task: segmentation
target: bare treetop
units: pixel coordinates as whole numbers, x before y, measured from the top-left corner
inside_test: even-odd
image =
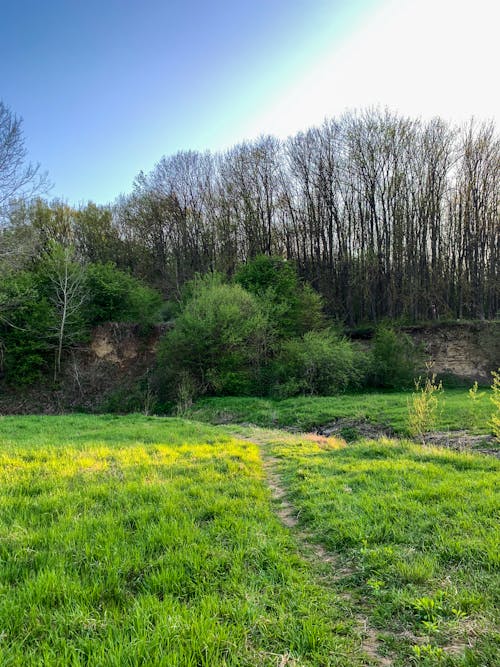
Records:
[[[22,119],[15,114],[0,100],[0,225],[3,221],[9,204],[13,199],[30,198],[35,195],[45,193],[49,188],[49,182],[46,174],[40,171],[40,165],[28,161],[24,137],[22,129]]]

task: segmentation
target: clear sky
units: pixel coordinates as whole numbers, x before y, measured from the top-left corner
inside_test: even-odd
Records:
[[[380,104],[411,115],[440,115],[459,122],[471,115],[500,120],[498,27],[500,16],[499,0],[105,0],[0,0],[0,98],[22,117],[30,156],[48,170],[55,187],[51,193],[75,203],[91,200],[103,204],[130,190],[134,176],[141,170],[150,170],[162,155],[182,149],[219,149],[266,132],[284,136],[350,108]]]

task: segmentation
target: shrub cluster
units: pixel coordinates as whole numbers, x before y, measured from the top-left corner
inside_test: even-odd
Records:
[[[186,407],[196,395],[267,395],[287,397],[299,394],[330,395],[367,386],[400,387],[411,383],[416,367],[415,349],[409,337],[401,336],[386,326],[377,331],[371,353],[367,352],[327,324],[323,315],[321,298],[311,287],[300,282],[295,267],[281,258],[261,256],[244,265],[236,274],[233,282],[227,283],[220,274],[209,274],[188,284],[177,310],[174,327],[165,336],[160,346],[156,384],[162,402],[174,401]]]
[[[299,394],[330,395],[371,385],[381,387],[399,387],[409,385],[415,374],[415,351],[410,339],[384,326],[377,331],[371,353],[349,340],[324,319],[322,297],[299,278],[296,266],[280,257],[260,256],[240,267],[231,282],[216,272],[197,277],[186,285],[178,302],[164,304],[160,294],[109,262],[80,263],[71,247],[51,242],[36,260],[3,276],[0,286],[0,373],[12,384],[34,383],[44,371],[52,368],[57,378],[63,351],[85,341],[92,326],[108,321],[137,322],[146,327],[166,314],[173,319],[173,326],[165,335],[159,346],[157,370],[150,384],[162,403],[174,402],[183,407],[198,395],[250,395],[287,397]]]

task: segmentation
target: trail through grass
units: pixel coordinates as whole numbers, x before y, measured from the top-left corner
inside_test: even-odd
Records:
[[[126,418],[72,416],[0,418],[0,665],[160,665],[184,667],[249,665],[335,665],[350,667],[365,664],[350,609],[301,556],[292,537],[273,514],[257,448],[209,426],[182,421],[131,416]]]
[[[335,567],[344,574],[337,586],[339,593],[345,591],[355,600],[358,611],[366,613],[382,644],[381,652],[394,657],[394,665],[435,665],[478,667],[496,667],[500,662],[499,606],[500,576],[499,491],[500,463],[491,457],[458,453],[396,441],[360,442],[348,446],[333,439],[240,427],[237,432],[262,443],[273,458],[282,483],[288,491],[286,501],[295,508],[299,530],[307,531],[308,539],[316,540],[334,557]]]
[[[0,665],[80,665],[204,667],[224,666],[357,667],[369,665],[471,667],[496,667],[500,664],[499,607],[499,554],[500,462],[491,457],[456,453],[398,440],[359,441],[349,445],[333,438],[233,425],[216,427],[178,419],[135,416],[0,417]],[[257,444],[264,450],[275,498],[272,502]]]

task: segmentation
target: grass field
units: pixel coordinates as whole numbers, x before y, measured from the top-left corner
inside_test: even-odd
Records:
[[[237,440],[208,426],[175,420],[138,417],[0,417],[0,665],[163,665],[184,667],[230,665],[277,665],[287,657],[300,665],[363,665],[358,632],[351,626],[349,609],[301,557],[291,535],[273,514],[256,445]]]
[[[140,665],[193,666],[356,667],[379,664],[460,667],[496,667],[500,662],[498,626],[499,580],[499,462],[492,457],[451,452],[398,441],[359,442],[348,446],[339,441],[235,425],[211,426],[176,418],[72,416],[60,417],[0,417],[0,665]],[[262,456],[271,458],[299,522],[297,529],[284,526],[265,479]],[[388,663],[369,652],[359,620],[364,618],[378,636],[378,654],[391,656]],[[310,556],[303,532],[311,542],[323,545],[333,559]]]
[[[257,429],[246,427],[240,432],[267,443],[269,453],[279,459],[279,468],[301,526],[308,528],[317,541],[339,557],[339,567],[346,572],[342,587],[356,597],[380,636],[388,653],[396,656],[395,664],[490,666],[500,665],[499,605],[500,601],[500,462],[491,457],[463,454],[397,441],[360,442],[346,446],[338,442]]]
[[[329,397],[299,397],[282,400],[275,400],[259,398],[207,398],[198,401],[189,412],[190,418],[213,423],[222,422],[245,422],[260,426],[276,428],[297,427],[303,430],[308,430],[340,418],[367,420],[374,423],[392,427],[397,434],[407,434],[407,424],[408,402],[411,398],[411,392],[348,394]],[[488,422],[493,409],[490,399],[491,391],[486,389],[479,390],[477,401],[473,404],[466,389],[446,389],[441,396],[436,427],[439,430],[454,430],[467,429],[474,433],[485,434],[489,432]]]

